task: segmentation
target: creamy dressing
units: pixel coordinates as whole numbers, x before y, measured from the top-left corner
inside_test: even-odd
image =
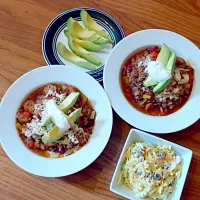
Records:
[[[64,132],[69,129],[70,129],[70,125],[67,118],[65,114],[60,110],[59,109],[54,100],[50,100],[46,102],[46,111],[51,118],[54,124],[63,132]]]
[[[155,81],[160,82],[168,80],[171,78],[171,74],[161,62],[157,61],[153,61],[149,62],[145,70],[148,74],[151,79]]]

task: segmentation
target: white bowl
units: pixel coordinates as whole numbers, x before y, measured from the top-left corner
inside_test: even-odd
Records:
[[[176,33],[164,30],[159,30],[153,29],[151,30],[145,30],[134,33],[121,40],[112,51],[109,56],[105,64],[103,80],[105,89],[110,99],[112,105],[114,109],[125,121],[134,126],[138,128],[149,132],[160,133],[166,133],[178,131],[185,128],[189,126],[195,122],[200,118],[200,112],[197,108],[199,104],[200,100],[200,50],[190,41],[184,37]],[[177,55],[183,58],[192,65],[195,70],[195,75],[193,89],[190,97],[186,104],[180,109],[176,112],[172,114],[167,116],[157,117],[144,114],[133,108],[125,98],[121,89],[120,80],[120,74],[123,63],[129,55],[138,49],[153,45],[158,45],[160,46],[164,43],[166,43],[170,49],[175,51]]]
[[[4,96],[1,103],[0,112],[0,125],[1,129],[0,134],[1,143],[5,151],[12,161],[24,170],[37,175],[49,177],[57,177],[69,175],[79,171],[86,167],[90,164],[98,157],[105,147],[110,137],[112,126],[112,110],[109,101],[105,92],[98,82],[90,76],[80,70],[64,66],[55,65],[53,66],[49,66],[38,68],[29,72],[21,77],[15,82],[13,83]],[[55,82],[56,83],[68,83],[78,88],[88,97],[97,113],[94,130],[89,142],[85,146],[75,153],[69,156],[62,158],[48,158],[42,157],[32,152],[25,146],[21,140],[15,127],[15,119],[16,113],[24,97],[36,88],[42,85]]]
[[[160,138],[154,136],[143,132],[136,129],[131,129],[130,131],[127,139],[124,146],[118,162],[111,182],[110,189],[111,191],[129,199],[139,200],[143,200],[141,198],[137,198],[135,197],[133,192],[130,188],[123,184],[123,179],[118,185],[117,183],[119,175],[120,174],[122,165],[124,161],[124,155],[131,143],[142,142],[151,143],[161,145],[170,145],[175,152],[179,155],[181,156],[182,162],[182,170],[180,178],[176,181],[174,186],[174,190],[169,196],[166,200],[179,200],[182,192],[185,181],[188,171],[192,156],[192,151],[186,148],[176,144]],[[147,200],[149,199],[144,199]]]

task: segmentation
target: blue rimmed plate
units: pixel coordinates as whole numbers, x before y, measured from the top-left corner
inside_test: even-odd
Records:
[[[109,54],[115,45],[121,40],[125,37],[125,35],[121,27],[116,20],[109,15],[102,11],[92,8],[76,8],[74,9],[68,10],[62,13],[53,19],[48,26],[45,31],[42,42],[42,49],[44,58],[48,65],[58,65],[58,64],[62,65],[73,66],[82,70],[86,72],[92,76],[98,81],[102,81],[103,75],[104,64]],[[68,43],[67,39],[64,34],[64,30],[68,28],[67,27],[66,21],[71,17],[78,21],[81,25],[83,25],[80,17],[80,13],[81,9],[85,9],[97,23],[101,25],[107,32],[113,40],[115,42],[112,44],[106,44],[103,50],[97,52],[93,52],[93,54],[98,56],[102,61],[103,65],[98,68],[98,69],[90,71],[86,69],[79,67],[68,62],[61,58],[58,54],[56,50],[56,46],[57,42],[61,42],[65,44],[66,47],[68,47]]]

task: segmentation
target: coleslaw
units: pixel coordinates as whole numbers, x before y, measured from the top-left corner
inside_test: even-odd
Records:
[[[156,145],[149,143],[141,143],[140,142],[131,144],[125,154],[125,161],[122,168],[118,182],[119,183],[123,176],[124,183],[129,187],[135,192],[137,197],[154,199],[158,200],[162,199],[166,199],[170,193],[172,193],[175,180],[181,175],[181,157],[172,150],[171,146],[166,145],[160,146],[162,145]]]

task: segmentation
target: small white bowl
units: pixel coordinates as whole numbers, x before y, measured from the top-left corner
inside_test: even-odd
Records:
[[[153,29],[148,29],[150,30],[145,30],[134,33],[126,37],[118,43],[109,55],[105,65],[103,79],[104,86],[113,107],[120,117],[133,126],[137,128],[148,132],[159,133],[166,133],[175,132],[184,129],[191,125],[195,122],[200,118],[200,113],[198,107],[200,100],[200,51],[198,47],[186,38],[176,33],[169,31],[165,30]],[[122,66],[125,60],[133,53],[139,49],[154,45],[159,45],[160,47],[163,43],[167,44],[171,50],[175,51],[177,55],[183,58],[194,68],[195,72],[194,83],[192,91],[190,97],[183,107],[174,113],[166,116],[151,116],[143,113],[137,110],[128,102],[123,93],[121,87],[120,79]]]
[[[1,126],[0,137],[2,147],[13,162],[23,169],[33,174],[48,177],[57,177],[69,175],[77,172],[83,169],[93,162],[101,153],[105,147],[110,137],[112,126],[112,111],[110,103],[105,92],[99,83],[92,77],[80,70],[67,66],[54,65],[37,68],[25,74],[12,84],[2,99],[0,110],[0,128]],[[47,83],[65,83],[73,85],[82,91],[89,99],[97,113],[93,133],[88,143],[79,150],[73,154],[62,158],[46,158],[38,155],[29,150],[23,143],[19,136],[18,132],[15,126],[16,120],[16,113],[22,101],[30,92]]]
[[[124,146],[118,162],[111,182],[110,189],[113,192],[117,194],[132,200],[143,200],[140,198],[135,197],[135,193],[123,183],[123,178],[119,184],[117,184],[118,178],[120,174],[122,165],[124,161],[124,155],[131,143],[142,142],[151,143],[161,145],[170,145],[175,152],[179,155],[181,156],[182,171],[181,174],[180,178],[175,182],[174,187],[174,191],[168,196],[167,200],[178,200],[180,199],[183,188],[186,178],[191,160],[192,156],[192,152],[191,150],[176,144],[168,141],[143,132],[136,129],[131,129],[128,136]]]

